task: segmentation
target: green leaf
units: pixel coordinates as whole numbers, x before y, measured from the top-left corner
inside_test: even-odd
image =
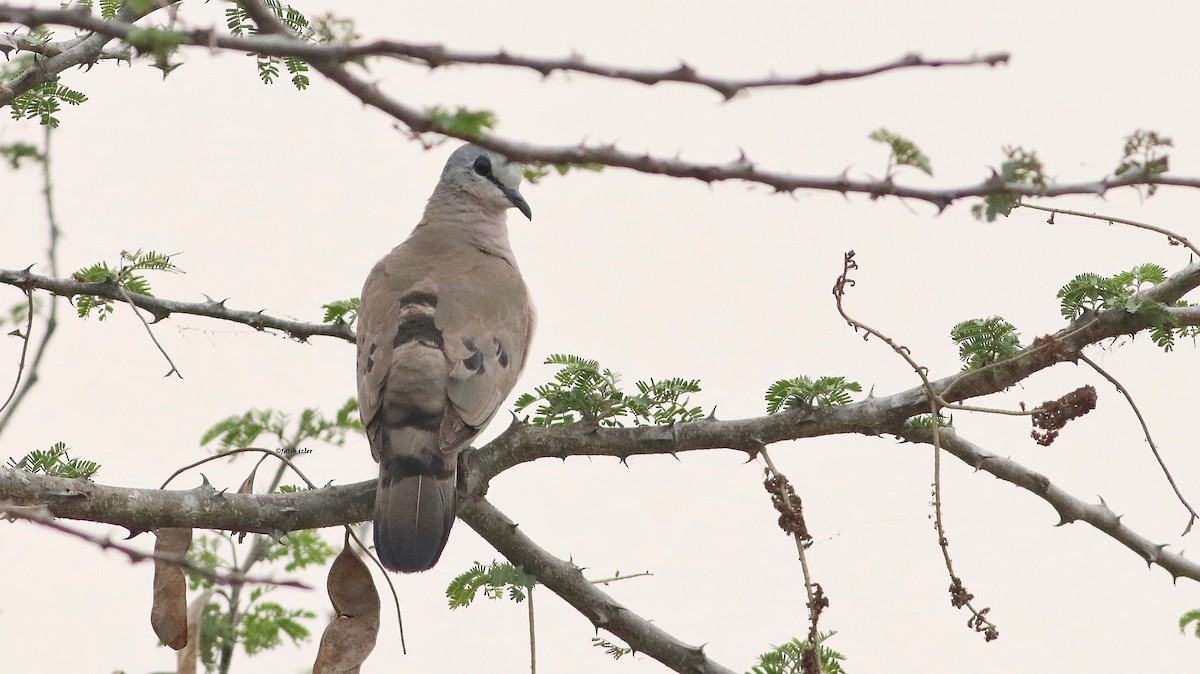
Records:
[[[1117,177],[1130,173],[1152,177],[1161,175],[1169,171],[1169,155],[1162,149],[1173,146],[1173,140],[1154,131],[1139,129],[1125,139],[1122,158],[1114,172]],[[1146,186],[1145,196],[1154,196],[1158,185],[1151,184]]]
[[[1002,148],[1007,158],[998,170],[993,169],[993,180],[999,188],[985,196],[983,202],[972,206],[972,213],[977,219],[993,222],[999,215],[1007,216],[1019,201],[1021,196],[1004,188],[1005,185],[1016,183],[1031,183],[1038,192],[1046,187],[1044,168],[1035,152],[1028,151],[1018,146]]]
[[[497,121],[493,112],[485,110],[472,110],[462,107],[457,107],[452,113],[441,106],[425,108],[425,113],[429,118],[434,131],[469,138],[479,138],[485,129],[491,129],[495,127]]]
[[[842,377],[827,376],[814,380],[806,376],[779,380],[770,386],[765,395],[768,414],[774,414],[786,409],[824,407],[847,404],[853,401],[850,392],[861,392],[861,386],[858,382],[848,381]]]
[[[324,564],[338,552],[320,536],[319,530],[313,529],[291,531],[277,545],[273,545],[266,554],[268,561],[285,560],[284,571],[290,572],[310,566]]]
[[[1194,623],[1193,629],[1195,637],[1200,638],[1200,609],[1193,609],[1184,614],[1179,621],[1179,626],[1181,633],[1184,633],[1189,624]]]
[[[477,561],[470,569],[454,578],[447,587],[446,593],[451,610],[468,606],[473,602],[481,589],[485,597],[494,600],[501,599],[506,597],[515,602],[523,601],[536,582],[534,578],[526,574],[510,563],[494,561],[486,567]]]
[[[562,366],[553,381],[535,388],[534,393],[521,394],[515,403],[516,411],[522,411],[540,401],[531,423],[540,426],[560,426],[575,423],[577,414],[580,421],[611,427],[624,426],[627,421],[637,425],[665,425],[695,421],[704,417],[701,407],[690,405],[688,395],[701,391],[699,381],[676,378],[636,382],[637,394],[628,394],[620,390],[620,375],[608,369],[601,369],[599,362],[568,354],[553,354],[544,363]]]
[[[1079,274],[1061,288],[1056,295],[1060,300],[1060,310],[1065,319],[1076,320],[1088,311],[1097,312],[1109,309],[1120,309],[1139,316],[1147,323],[1152,341],[1166,351],[1172,351],[1177,337],[1194,337],[1200,334],[1200,328],[1189,326],[1178,326],[1166,306],[1159,302],[1136,296],[1145,286],[1161,283],[1167,278],[1166,269],[1157,264],[1146,263],[1127,271],[1106,277],[1093,273]],[[1188,306],[1185,301],[1175,306]]]
[[[997,316],[992,316],[985,319],[972,319],[959,323],[951,329],[951,338],[959,347],[959,357],[964,363],[964,369],[975,369],[1013,356],[1020,350],[1019,335],[1013,326],[1005,320]]]
[[[352,325],[355,323],[360,305],[360,299],[356,297],[343,300],[339,300],[322,305],[322,308],[326,310],[322,321],[330,324],[339,323],[344,323]]]
[[[759,656],[759,663],[750,670],[749,674],[801,674],[803,656],[811,647],[807,639],[794,638],[781,646],[773,646],[771,650]],[[847,657],[823,644],[837,632],[828,631],[817,635],[817,652],[820,671],[824,674],[845,674],[841,664]]]
[[[914,167],[928,175],[932,175],[932,170],[929,158],[911,141],[906,138],[888,131],[884,127],[870,133],[868,139],[885,144],[890,147],[891,153],[889,160],[889,175],[893,167],[905,165]]]
[[[17,170],[21,167],[21,161],[27,159],[38,162],[43,161],[43,155],[37,147],[23,142],[16,142],[6,145],[0,145],[0,157],[7,159],[12,169]]]
[[[32,450],[18,461],[10,457],[8,461],[10,467],[32,473],[64,478],[83,479],[89,479],[97,473],[100,467],[97,462],[76,458],[70,458],[68,454],[69,450],[65,443],[59,442],[53,445],[47,450]]]

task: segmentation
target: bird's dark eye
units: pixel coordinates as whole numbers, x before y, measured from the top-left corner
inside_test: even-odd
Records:
[[[485,177],[490,177],[492,174],[492,167],[490,159],[485,156],[479,156],[474,163],[474,171],[479,175]]]

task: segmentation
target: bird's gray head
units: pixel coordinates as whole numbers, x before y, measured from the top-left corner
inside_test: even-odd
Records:
[[[523,174],[524,166],[510,161],[502,155],[468,143],[454,151],[445,164],[438,187],[437,192],[447,191],[465,195],[479,202],[484,209],[502,212],[508,208],[515,207],[531,220],[531,208],[518,190]]]

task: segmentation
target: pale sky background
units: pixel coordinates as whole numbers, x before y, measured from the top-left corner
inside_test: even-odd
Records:
[[[1172,172],[1200,176],[1195,3],[1037,2],[607,2],[450,3],[300,2],[300,10],[353,17],[361,34],[555,57],[577,51],[602,64],[670,67],[682,59],[711,75],[754,76],[876,65],[915,50],[931,58],[1011,51],[1008,67],[908,71],[800,90],[758,91],[727,104],[703,88],[641,85],[492,68],[426,69],[379,62],[371,70],[383,90],[412,105],[464,105],[495,110],[503,135],[546,145],[615,139],[622,149],[701,161],[731,161],[740,148],[763,167],[809,175],[881,175],[887,151],[865,138],[880,126],[910,137],[932,158],[935,178],[907,170],[898,179],[914,185],[956,186],[981,181],[1009,143],[1035,149],[1058,181],[1097,179],[1115,169],[1124,137],[1141,126],[1173,136]],[[762,415],[764,390],[778,377],[842,375],[886,396],[919,382],[887,346],[855,335],[837,315],[829,291],[850,248],[862,265],[847,301],[852,313],[902,342],[939,377],[960,367],[948,331],[957,321],[999,313],[1020,328],[1024,342],[1063,326],[1054,292],[1078,272],[1111,274],[1151,260],[1173,271],[1188,263],[1187,252],[1145,232],[1026,211],[989,225],[974,221],[965,202],[940,215],[924,204],[817,193],[778,196],[761,187],[701,184],[612,170],[555,177],[523,188],[535,220],[511,219],[513,246],[541,313],[530,364],[513,397],[550,378],[549,353],[581,353],[635,380],[683,375],[703,381],[695,401],[727,418]],[[156,294],[176,299],[229,298],[230,306],[319,321],[321,303],[356,295],[369,268],[415,225],[453,143],[426,152],[318,74],[308,92],[260,84],[250,57],[191,50],[168,80],[141,63],[67,72],[63,80],[91,97],[82,108],[63,110],[54,153],[62,274],[139,247],[174,253],[187,275],[153,277]],[[832,601],[821,622],[852,673],[1195,672],[1200,641],[1176,628],[1180,614],[1200,606],[1200,587],[1171,577],[1084,523],[1063,527],[1045,502],[948,457],[943,463],[946,520],[957,572],[1000,627],[1000,641],[985,644],[952,606],[930,516],[931,449],[880,438],[850,436],[780,444],[771,453],[796,485],[815,538],[809,564]],[[758,466],[734,451],[715,451],[668,458],[543,460],[496,478],[488,497],[548,551],[586,567],[592,578],[647,569],[655,574],[606,588],[617,600],[734,670],[746,671],[761,651],[806,632],[803,586],[793,544],[777,528]],[[198,438],[215,420],[256,407],[333,410],[354,393],[353,347],[327,338],[299,344],[233,324],[180,316],[154,328],[185,377],[163,379],[167,366],[127,307],[103,323],[76,320],[66,305],[39,382],[0,442],[0,461],[63,440],[75,455],[102,462],[98,483],[152,488],[176,467],[206,455]],[[0,646],[4,672],[146,672],[173,669],[174,653],[157,647],[148,621],[152,568],[57,534],[19,523],[0,528]],[[1103,497],[1138,532],[1177,548],[1200,549],[1178,535],[1186,522],[1122,397],[1089,369],[1060,364],[987,403],[1035,405],[1091,382],[1099,388],[1100,406],[1045,449],[1029,439],[1029,420],[955,414],[964,437],[1041,473],[1080,499]],[[437,568],[398,578],[410,652],[404,657],[390,612],[364,672],[527,672],[525,605],[491,601],[451,613],[443,591],[455,574],[500,555],[460,522]],[[1168,356],[1142,338],[1088,351],[1132,390],[1184,492],[1200,503],[1200,466],[1192,417],[1198,356],[1190,342]],[[588,621],[542,587],[537,594],[539,672],[660,672],[664,667],[642,654],[614,662],[593,646]],[[37,171],[0,172],[0,267],[45,270],[43,212]],[[1132,190],[1052,203],[1150,222],[1193,236],[1199,193],[1167,188],[1144,204]],[[280,601],[317,610],[311,642],[234,662],[236,672],[298,672],[310,667],[329,610],[322,569],[303,576],[317,591],[277,591]],[[340,449],[316,446],[303,468],[318,481],[355,482],[377,474],[364,439]],[[236,489],[250,463],[204,467],[214,485]],[[221,23],[219,4],[186,3],[184,17],[198,25]],[[40,128],[4,117],[0,142],[40,138]],[[21,344],[0,339],[0,378],[10,382]],[[21,301],[19,291],[3,288],[0,309]]]

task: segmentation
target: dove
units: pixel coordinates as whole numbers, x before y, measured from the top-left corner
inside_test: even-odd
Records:
[[[357,381],[360,416],[379,472],[374,513],[374,543],[379,560],[389,570],[409,573],[431,569],[441,556],[456,516],[456,488],[460,454],[493,418],[513,388],[525,364],[535,324],[535,312],[508,239],[507,210],[514,207],[531,220],[531,208],[518,190],[524,168],[499,154],[469,144],[456,149],[448,159],[421,218],[409,237],[374,265],[363,286],[357,322]]]

